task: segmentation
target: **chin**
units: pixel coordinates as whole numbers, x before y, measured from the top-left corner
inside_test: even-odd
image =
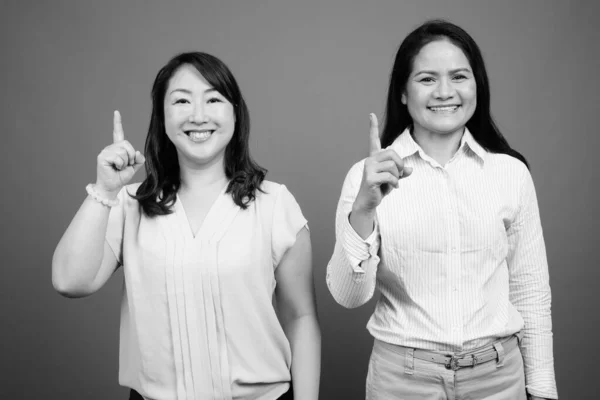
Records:
[[[204,153],[200,153],[190,154],[189,159],[195,163],[199,165],[205,165],[214,163],[224,159],[224,153],[219,152],[217,153],[211,153],[210,154]]]
[[[459,124],[454,123],[450,124],[438,124],[431,126],[430,131],[445,135],[454,133],[458,131],[462,131],[465,127],[467,125],[463,124]]]

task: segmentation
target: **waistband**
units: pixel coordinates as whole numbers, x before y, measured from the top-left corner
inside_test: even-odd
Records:
[[[456,370],[467,367],[471,367],[491,361],[496,360],[501,363],[505,353],[509,352],[518,347],[522,334],[520,332],[497,341],[492,344],[471,351],[463,352],[457,354],[449,352],[448,353],[409,348],[388,343],[375,339],[378,342],[384,347],[396,352],[401,348],[410,353],[413,358],[444,365],[448,369]]]

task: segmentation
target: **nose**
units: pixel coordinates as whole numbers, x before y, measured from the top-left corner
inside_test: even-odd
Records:
[[[204,107],[202,103],[198,103],[194,105],[192,112],[189,117],[189,121],[193,123],[202,123],[207,122],[207,116],[205,113]]]
[[[435,91],[434,94],[435,97],[441,100],[445,100],[453,97],[455,93],[455,89],[450,80],[446,78],[440,79]]]

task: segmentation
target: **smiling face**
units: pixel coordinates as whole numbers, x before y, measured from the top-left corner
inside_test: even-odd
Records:
[[[225,150],[233,135],[235,127],[235,118],[233,105],[220,93],[210,85],[195,67],[185,64],[175,72],[169,82],[164,99],[164,120],[166,134],[174,145],[178,154],[180,167],[182,163],[205,166],[217,163],[223,164]]]
[[[412,70],[406,83],[406,89],[401,98],[402,103],[406,105],[413,122],[415,136],[426,134],[445,134],[462,133],[466,124],[473,115],[477,106],[476,91],[476,84],[470,64],[462,50],[449,41],[443,39],[431,42],[424,46],[414,59]]]

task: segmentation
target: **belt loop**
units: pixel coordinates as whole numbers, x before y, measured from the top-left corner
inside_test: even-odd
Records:
[[[505,354],[504,349],[501,343],[500,342],[496,342],[493,346],[497,352],[497,362],[496,367],[498,368],[503,366],[504,356]]]
[[[405,374],[410,374],[411,376],[414,372],[414,349],[412,348],[406,348],[405,355]]]
[[[524,332],[522,331],[518,331],[520,332],[515,333],[515,335],[517,338],[519,347],[521,346],[522,338],[523,340]]]

